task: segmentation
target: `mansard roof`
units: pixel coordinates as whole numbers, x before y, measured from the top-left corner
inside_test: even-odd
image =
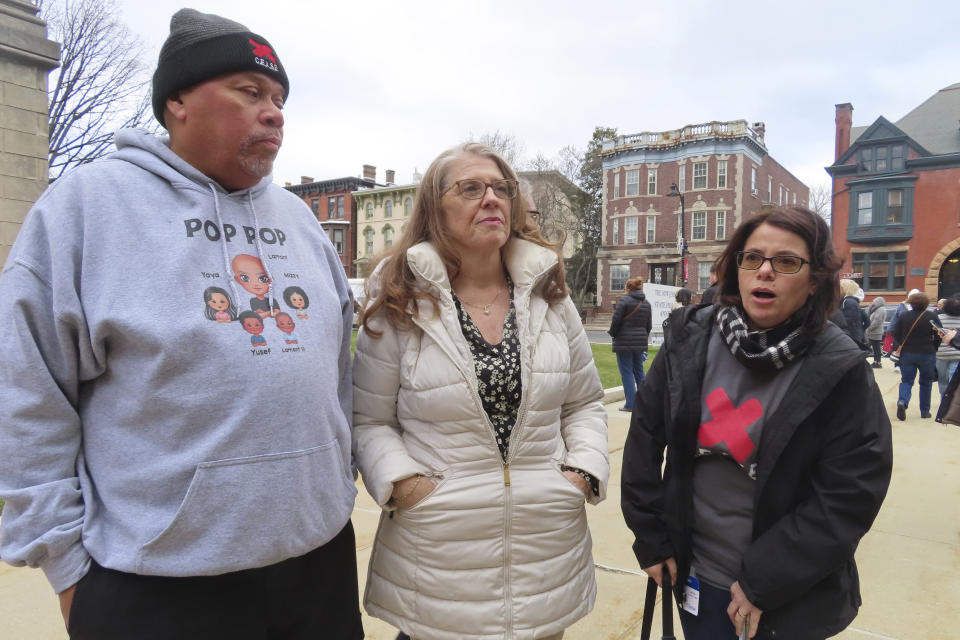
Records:
[[[960,153],[960,83],[955,83],[938,91],[899,120],[893,125],[882,116],[870,126],[855,127],[851,129],[850,147],[869,139],[877,139],[878,133],[876,129],[878,124],[891,126],[911,140],[915,146],[923,149],[927,152],[921,155],[939,155]],[[873,137],[865,137],[869,134]]]

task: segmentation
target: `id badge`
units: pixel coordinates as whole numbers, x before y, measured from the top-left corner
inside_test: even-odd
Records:
[[[698,579],[691,575],[687,577],[683,593],[682,609],[697,617],[699,609],[700,588],[700,584]]]

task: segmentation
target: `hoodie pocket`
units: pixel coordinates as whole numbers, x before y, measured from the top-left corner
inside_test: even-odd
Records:
[[[138,572],[173,576],[218,574],[247,568],[265,566],[308,552],[332,539],[344,526],[352,510],[356,489],[344,467],[339,442],[334,440],[323,445],[299,451],[199,463],[176,515],[164,530],[141,547],[137,564]]]

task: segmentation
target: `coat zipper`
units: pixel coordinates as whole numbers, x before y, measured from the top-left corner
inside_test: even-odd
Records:
[[[517,449],[512,445],[517,441],[516,437],[522,430],[527,412],[529,393],[528,385],[523,385],[521,405],[511,435],[507,458],[502,462],[505,491],[504,510],[504,583],[505,607],[505,626],[508,631],[508,637],[512,637],[511,629],[513,616],[512,608],[511,565],[512,548],[509,542],[511,529],[511,521],[510,514],[512,502],[512,496],[509,466]],[[496,431],[485,411],[478,391],[475,370],[468,373],[463,369],[458,367],[466,379],[476,406],[480,409],[480,414],[490,433],[495,455],[499,456],[500,451],[496,441]],[[530,355],[527,366],[528,374],[532,366],[536,350],[536,341],[530,345]],[[443,341],[436,342],[454,363],[461,362],[448,351]],[[414,322],[426,332],[431,332],[414,317]],[[521,377],[523,371],[521,358]],[[534,286],[539,279],[535,280]],[[441,288],[436,288],[442,292]]]

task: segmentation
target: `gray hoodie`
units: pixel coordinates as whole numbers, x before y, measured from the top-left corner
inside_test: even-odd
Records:
[[[51,185],[29,213],[0,278],[0,326],[8,337],[0,374],[0,495],[6,502],[0,530],[0,555],[10,564],[42,567],[57,593],[78,581],[88,571],[90,555],[103,566],[127,572],[172,576],[209,575],[272,564],[307,552],[329,541],[348,521],[356,494],[350,456],[351,377],[349,344],[352,314],[352,296],[336,251],[304,203],[266,178],[252,188],[229,193],[170,151],[165,139],[127,129],[117,134],[118,153],[77,169]]]

